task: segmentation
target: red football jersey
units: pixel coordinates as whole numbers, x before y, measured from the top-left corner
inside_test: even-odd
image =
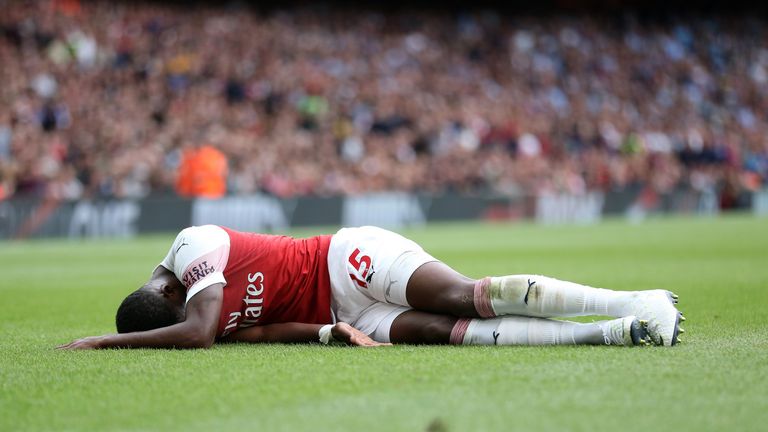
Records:
[[[328,235],[299,239],[283,236],[239,232],[226,228],[210,225],[184,229],[177,237],[168,254],[160,265],[174,272],[187,289],[187,301],[203,289],[216,283],[224,283],[222,306],[217,333],[217,337],[223,337],[242,327],[285,322],[295,322],[323,324],[332,322],[330,303],[330,282],[327,263],[327,256],[332,235]]]

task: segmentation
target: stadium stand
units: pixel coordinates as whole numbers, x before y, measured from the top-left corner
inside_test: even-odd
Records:
[[[701,191],[716,191],[720,208],[742,207],[745,196],[768,183],[768,35],[763,20],[746,16],[643,21],[638,17],[524,16],[495,12],[457,13],[389,12],[304,6],[265,12],[236,7],[120,2],[36,1],[0,3],[0,200],[15,197],[44,197],[67,201],[83,198],[135,198],[176,193],[191,182],[196,170],[182,169],[184,156],[201,147],[228,161],[228,168],[209,163],[215,172],[202,195],[267,193],[278,197],[343,195],[377,191],[488,193],[504,195],[556,192],[578,194],[640,186],[662,193],[683,185]]]

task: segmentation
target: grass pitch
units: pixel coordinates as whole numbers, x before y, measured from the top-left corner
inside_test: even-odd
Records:
[[[168,249],[173,235],[126,241],[0,243],[0,431],[35,430],[150,430],[387,431],[582,430],[641,431],[766,430],[768,413],[768,219],[740,216],[715,219],[664,219],[633,225],[618,221],[583,227],[543,227],[532,225],[438,225],[405,233],[441,259],[469,276],[538,273],[603,287],[628,290],[662,287],[678,292],[687,319],[684,343],[674,348],[560,347],[436,347],[404,346],[370,349],[308,345],[223,345],[210,350],[114,350],[83,352],[55,352],[52,347],[78,337],[114,331],[114,313],[123,296],[143,283]]]

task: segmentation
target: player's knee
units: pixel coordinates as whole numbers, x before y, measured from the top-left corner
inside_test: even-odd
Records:
[[[425,343],[432,344],[445,344],[449,343],[451,332],[456,321],[457,318],[445,316],[438,316],[422,326],[421,333],[421,338]]]
[[[438,300],[446,312],[456,316],[466,316],[473,315],[474,311],[474,303],[473,299],[474,283],[470,281],[461,281],[453,284],[447,289],[440,292],[440,299]]]

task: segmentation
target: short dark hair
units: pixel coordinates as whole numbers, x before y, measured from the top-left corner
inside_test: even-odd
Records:
[[[181,319],[171,305],[160,296],[144,290],[139,289],[126,297],[118,308],[116,316],[116,326],[118,333],[125,333],[150,330],[168,326],[178,323]]]

